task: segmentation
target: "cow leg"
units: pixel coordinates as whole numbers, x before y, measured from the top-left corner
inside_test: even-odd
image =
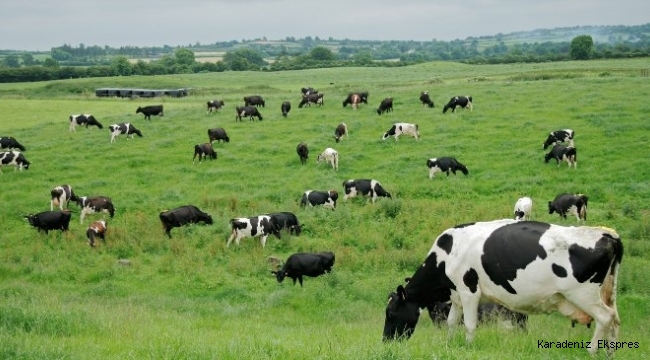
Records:
[[[227,241],[227,246],[229,246],[234,238],[235,238],[236,234],[236,232],[237,231],[233,230],[230,236]],[[239,244],[239,239],[237,239],[237,244]]]
[[[262,247],[264,248],[266,243],[266,241],[268,237],[268,235],[262,235],[260,239]]]
[[[303,277],[304,276],[300,275],[298,277],[299,282],[301,287],[303,287]]]
[[[463,313],[462,312],[463,310],[452,302],[447,318],[448,332],[448,336],[450,340],[453,336]]]
[[[465,326],[467,331],[466,336],[466,341],[468,344],[473,341],[474,333],[476,329],[478,321],[478,307],[480,299],[480,290],[475,293],[468,293],[461,297],[461,301],[463,305],[463,317]]]

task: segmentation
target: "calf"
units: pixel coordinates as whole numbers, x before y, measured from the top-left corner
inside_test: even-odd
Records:
[[[527,325],[528,316],[524,314],[512,311],[501,305],[494,303],[483,303],[478,305],[478,318],[477,316],[478,323],[485,323],[499,319],[510,321],[513,325],[525,330]],[[451,303],[447,302],[435,302],[431,305],[427,306],[427,310],[432,321],[436,326],[442,326],[442,324],[447,322],[448,316],[451,309]]]
[[[399,135],[406,135],[413,136],[417,141],[420,136],[417,124],[405,123],[396,123],[383,135],[382,140],[386,140],[389,136],[394,136],[397,142]]]
[[[216,140],[219,142],[222,140],[227,143],[228,143],[230,139],[229,138],[224,128],[215,128],[213,129],[208,129],[209,142],[211,143]]]
[[[445,114],[448,109],[452,109],[452,113],[454,113],[457,107],[460,107],[466,109],[470,109],[471,112],[473,107],[472,105],[472,101],[473,101],[471,96],[455,96],[457,97],[452,97],[449,101],[444,107],[443,110],[443,114],[444,112]]]
[[[114,218],[115,209],[113,205],[112,201],[109,197],[102,196],[90,197],[84,196],[77,198],[76,202],[81,208],[80,219],[80,223],[83,223],[84,216],[88,214],[93,214],[103,212],[109,214],[110,218]]]
[[[299,222],[295,214],[291,212],[278,212],[276,213],[271,213],[266,215],[271,216],[273,222],[277,225],[279,230],[287,229],[291,235],[296,234],[294,235],[299,236],[302,230],[302,226]]]
[[[287,116],[291,109],[291,105],[289,101],[284,101],[281,105],[281,110],[283,117],[287,117]]]
[[[80,125],[81,126],[85,125],[86,129],[90,126],[96,126],[100,129],[103,128],[102,124],[98,122],[94,116],[90,114],[79,114],[75,115],[70,115],[69,119],[70,123],[69,127],[71,132],[76,132],[76,126]]]
[[[530,220],[530,217],[532,210],[533,203],[531,197],[522,197],[517,200],[514,209],[514,220]]]
[[[556,212],[561,216],[559,217],[566,219],[569,212],[576,216],[577,220],[580,221],[581,219],[586,221],[587,215],[587,211],[588,197],[583,194],[572,194],[564,193],[556,196],[554,200],[548,202],[549,214]]]
[[[51,191],[51,204],[50,202],[51,211],[53,210],[54,206],[58,206],[62,211],[65,205],[66,209],[70,201],[77,202],[78,198],[74,193],[71,186],[66,184],[67,185],[63,185],[54,187]]]
[[[30,225],[38,229],[39,232],[44,231],[47,235],[50,230],[55,230],[68,231],[71,217],[71,212],[68,210],[63,210],[59,211],[47,211],[28,215],[23,217],[28,220]]]
[[[277,282],[281,284],[286,276],[293,280],[294,285],[296,284],[296,280],[298,280],[302,288],[303,285],[303,276],[316,277],[331,272],[335,261],[335,255],[331,252],[321,252],[317,253],[295,253],[290,256],[279,271],[272,271],[272,274],[276,275]]]
[[[551,159],[555,159],[558,167],[559,167],[561,161],[567,161],[569,169],[573,165],[574,169],[577,169],[577,149],[571,146],[567,147],[557,143],[549,153],[545,155],[545,163],[548,163]]]
[[[324,105],[324,94],[320,93],[315,93],[311,94],[303,95],[302,98],[301,102],[299,104],[299,108],[301,108],[306,105],[306,106],[310,106],[311,103],[317,104],[320,106]]]
[[[198,154],[199,159],[199,163],[201,163],[203,157],[208,158],[208,157],[212,160],[217,158],[217,154],[214,150],[211,144],[212,143],[206,143],[198,145],[198,144],[194,146],[194,149],[193,164]]]
[[[218,110],[225,105],[224,101],[222,100],[209,100],[211,101],[207,101],[207,113],[210,114],[213,112]]]
[[[338,198],[338,192],[335,190],[323,191],[319,191],[309,190],[304,192],[301,201],[301,207],[305,207],[308,203],[311,206],[317,206],[322,205],[322,206],[331,208],[333,210],[335,209]]]
[[[306,164],[308,157],[308,155],[309,151],[306,143],[302,142],[300,142],[297,146],[296,151],[300,158],[301,164],[304,165]]]
[[[331,148],[326,148],[317,158],[317,163],[319,163],[323,161],[329,162],[332,166],[334,170],[338,170],[339,156],[337,151]]]
[[[251,121],[253,120],[253,117],[257,117],[259,121],[262,121],[263,119],[257,108],[253,106],[249,106],[239,107],[240,106],[236,107],[237,114],[236,116],[236,120],[242,121],[241,118],[244,117],[248,116]]]
[[[419,99],[422,103],[423,106],[427,105],[429,108],[433,108],[434,106],[434,102],[431,100],[429,95],[428,92],[422,92],[420,95]]]
[[[348,95],[348,96],[343,102],[343,107],[346,107],[350,103],[353,109],[357,109],[359,104],[363,101],[362,100],[361,96],[355,93],[352,93]]]
[[[171,229],[189,224],[202,222],[208,225],[212,225],[213,221],[212,216],[202,211],[193,205],[186,205],[170,210],[163,211],[159,214],[159,218],[163,226],[165,232],[168,237],[171,238]]]
[[[244,100],[245,106],[253,106],[257,107],[260,106],[265,107],[265,103],[264,99],[260,96],[259,95],[255,95],[253,96],[248,96],[243,98]]]
[[[545,150],[551,145],[555,145],[562,142],[565,143],[569,142],[569,146],[574,146],[573,138],[575,133],[572,129],[565,129],[553,131],[549,134],[546,140],[543,144],[543,149]]]
[[[92,223],[87,229],[86,233],[88,240],[89,245],[94,248],[95,244],[95,238],[99,238],[105,244],[105,234],[107,229],[107,225],[105,220],[99,220]]]
[[[319,91],[311,87],[304,87],[302,88],[301,89],[301,93],[304,95],[313,94],[317,94],[318,92]]]
[[[334,134],[335,141],[338,143],[342,137],[343,136],[349,137],[347,126],[345,123],[340,123],[336,128]]]
[[[136,115],[137,113],[141,113],[144,115],[144,119],[149,120],[151,120],[151,115],[163,117],[164,115],[163,109],[163,105],[149,105],[151,106],[139,107],[136,111]]]
[[[22,145],[13,137],[0,137],[0,149],[15,150],[25,151],[27,149]]]
[[[391,194],[385,190],[379,182],[373,179],[351,179],[343,182],[344,192],[345,193],[344,200],[354,197],[357,195],[368,196],[374,205],[374,203],[378,197],[383,197],[392,198]]]
[[[15,171],[20,169],[21,172],[23,169],[28,169],[31,163],[25,158],[23,154],[17,151],[9,151],[5,152],[0,152],[0,175],[2,172],[1,168],[4,166],[15,166]]]
[[[273,234],[275,236],[279,239],[281,239],[280,231],[278,226],[270,215],[260,215],[255,217],[245,218],[235,218],[230,220],[231,228],[231,234],[227,242],[228,247],[234,238],[234,240],[239,247],[241,238],[250,237],[259,237],[263,248],[269,235]]]
[[[455,175],[457,171],[461,171],[464,175],[468,175],[468,170],[466,166],[462,164],[456,159],[453,157],[440,157],[438,158],[431,158],[427,160],[427,165],[429,169],[429,178],[432,179],[437,172],[445,172],[449,176],[450,171]]]
[[[385,112],[392,112],[393,110],[393,99],[390,97],[383,99],[378,108],[376,111],[379,116]]]
[[[116,137],[122,134],[127,135],[127,141],[129,137],[132,138],[134,137],[134,134],[139,136],[139,138],[143,136],[140,130],[139,130],[129,123],[120,123],[118,124],[114,124],[109,126],[109,130],[111,134],[111,143],[115,141]]]

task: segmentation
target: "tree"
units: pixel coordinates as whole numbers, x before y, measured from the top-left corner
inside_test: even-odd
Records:
[[[17,55],[7,55],[4,59],[4,65],[11,68],[16,68],[20,67],[20,63],[19,59]]]
[[[330,61],[335,59],[333,52],[329,49],[325,47],[321,46],[315,46],[310,52],[310,56],[313,60],[324,61]]]
[[[573,59],[578,60],[586,60],[590,58],[593,52],[593,40],[591,36],[587,35],[581,35],[572,39],[570,47],[570,54]]]
[[[26,53],[22,55],[22,64],[25,66],[30,66],[35,65],[35,61],[33,55],[29,53]]]
[[[132,66],[126,57],[126,56],[121,55],[115,57],[111,62],[111,70],[113,75],[120,76],[128,76],[132,75],[133,71],[133,67]]]
[[[177,64],[181,65],[185,65],[189,66],[194,64],[195,62],[195,54],[191,50],[183,48],[175,50],[175,59]]]
[[[49,57],[44,60],[44,64],[42,64],[46,67],[53,68],[57,68],[60,66],[58,61],[50,57]]]

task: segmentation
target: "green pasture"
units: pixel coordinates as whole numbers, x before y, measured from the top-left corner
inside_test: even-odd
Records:
[[[533,220],[573,226],[577,221],[548,214],[546,203],[563,191],[589,195],[588,225],[614,227],[624,241],[625,253],[620,273],[618,307],[622,322],[619,340],[638,342],[639,348],[618,350],[616,358],[637,359],[650,356],[650,281],[646,273],[650,262],[650,145],[648,60],[626,60],[480,66],[449,63],[430,63],[398,68],[342,68],[284,72],[234,72],[188,75],[80,79],[44,83],[0,84],[0,136],[14,136],[28,149],[23,153],[32,164],[25,172],[2,167],[0,201],[0,359],[126,359],[395,359],[588,358],[586,349],[539,349],[538,341],[589,341],[594,328],[574,327],[561,315],[531,315],[526,333],[499,323],[479,327],[472,345],[465,344],[463,327],[449,337],[446,328],[436,328],[424,314],[411,341],[384,345],[381,341],[387,295],[416,270],[439,233],[459,223],[510,217],[517,197],[529,196],[534,200]],[[22,216],[48,210],[50,188],[69,183],[79,196],[110,195],[118,211],[108,220],[107,242],[91,250],[84,234],[89,222],[106,216],[91,215],[80,225],[76,204],[68,233],[39,234]],[[292,210],[304,225],[303,235],[269,239],[264,250],[258,240],[244,239],[241,246],[226,247],[230,218]],[[266,260],[270,256],[285,258],[294,252],[329,250],[337,254],[333,273],[305,280],[304,289],[287,281],[278,285]],[[549,131],[574,128],[578,159],[577,170],[545,163],[542,145]],[[170,240],[164,235],[158,216],[160,211],[192,203],[212,215],[216,223],[174,229]],[[95,87],[192,88],[194,93],[186,98],[126,99],[94,97]],[[359,198],[342,201],[343,180],[368,177],[380,181],[394,199],[379,199],[375,205]],[[207,128],[225,127],[231,143],[214,143],[219,159],[192,164],[193,146],[207,141]],[[342,193],[336,210],[299,207],[303,191],[335,189]],[[428,178],[427,158],[454,155],[471,173]],[[264,96],[263,122],[235,121],[235,109],[247,94]],[[418,123],[422,137],[380,140],[384,132],[397,121]],[[145,137],[109,142],[108,124],[130,121]],[[301,87],[312,86],[326,95],[324,107],[298,108]],[[68,131],[70,114],[92,113],[105,127]],[[442,114],[443,105],[454,95],[472,95],[475,109]],[[369,90],[369,103],[356,110],[340,106],[348,91]],[[166,115],[147,121],[134,112],[138,106],[161,103]],[[339,171],[315,159],[328,146],[340,152]],[[294,149],[301,140],[311,148],[308,164],[302,167]],[[378,116],[374,111],[384,97],[394,97],[394,112]],[[332,133],[339,122],[347,123],[351,136],[336,144]],[[224,99],[225,107],[215,114],[207,115],[205,102],[211,99]],[[429,91],[436,108],[422,107],[418,100],[421,91]],[[280,104],[287,100],[294,105],[287,119],[281,116]]]

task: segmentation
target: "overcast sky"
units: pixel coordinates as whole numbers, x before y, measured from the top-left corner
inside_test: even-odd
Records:
[[[650,22],[650,0],[644,0],[351,0],[66,0],[0,0],[0,49],[31,50],[46,50],[65,44],[71,45],[147,46],[206,44],[222,41],[262,38],[280,40],[289,36],[363,40],[451,40],[469,37],[538,29],[587,25],[640,25]]]

